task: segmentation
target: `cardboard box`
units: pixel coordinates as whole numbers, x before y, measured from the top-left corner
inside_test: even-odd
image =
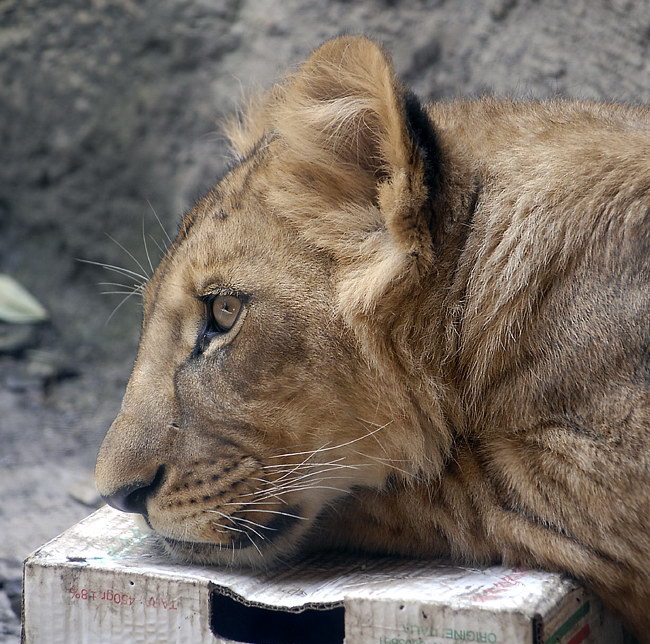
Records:
[[[266,644],[451,644],[462,642],[497,644],[624,644],[622,627],[595,598],[573,582],[555,574],[495,567],[484,570],[451,567],[431,562],[409,560],[319,556],[265,572],[253,573],[208,567],[173,565],[157,549],[154,537],[140,531],[130,517],[104,507],[35,552],[25,562],[23,643],[28,644],[167,644],[174,642],[197,644],[222,644],[238,641]]]

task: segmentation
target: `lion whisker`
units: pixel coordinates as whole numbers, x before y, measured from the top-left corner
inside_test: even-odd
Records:
[[[282,488],[286,485],[290,485],[302,481],[311,477],[320,476],[329,472],[336,471],[340,468],[324,468],[319,470],[300,475],[294,478],[289,481],[285,481],[282,485],[276,487]],[[340,476],[338,477],[327,477],[332,479],[336,478],[341,479],[346,479],[347,477]]]
[[[149,200],[147,198],[147,202],[155,217],[161,229],[167,240],[170,246],[173,242],[162,223],[153,206]]]
[[[233,503],[234,502],[227,503],[223,503],[221,507],[232,506],[236,506],[242,509],[248,506],[259,505],[268,505],[274,503],[271,501],[257,500],[255,501],[244,501]],[[282,499],[277,499],[286,505],[288,503]]]
[[[224,526],[217,522],[212,522],[216,526],[223,527],[228,531],[232,531],[237,532],[243,534],[248,538],[261,556],[263,556],[261,551],[250,535],[246,530],[242,530],[234,527],[235,526]],[[235,542],[231,538],[231,543],[233,550],[233,559],[232,563],[234,564],[234,556]],[[232,518],[218,512],[216,513],[221,514],[227,518]],[[207,510],[206,512],[216,512],[216,511]],[[260,533],[256,533],[263,539],[265,538],[258,534]]]
[[[253,539],[249,533],[245,532],[244,534],[245,534],[257,551],[261,557],[263,557],[262,553],[260,549]]]
[[[155,244],[162,256],[166,252],[164,247],[150,234],[148,236],[151,241]]]
[[[307,461],[319,451],[317,450],[312,452],[300,463],[285,473],[278,479],[273,484],[277,486],[278,483],[290,476],[294,473],[300,468],[307,466]]]
[[[263,464],[262,466],[269,469],[282,468],[291,468],[292,466],[309,467],[316,467],[322,464],[326,465],[331,464],[339,463],[341,461],[345,460],[346,456],[342,456],[337,459],[332,460],[325,463],[304,463],[304,459],[301,463],[294,463],[276,464],[278,465],[270,464]]]
[[[331,486],[315,485],[311,483],[307,485],[301,485],[289,486],[286,488],[278,491],[274,491],[274,496],[280,496],[288,494],[294,492],[306,490],[332,490],[344,493],[348,493],[348,490],[338,488]],[[269,498],[268,496],[263,496],[260,498],[264,499]],[[317,481],[314,483],[319,483],[322,481]],[[328,479],[322,479],[325,480],[330,480]]]
[[[139,279],[143,285],[149,280],[147,276],[132,270],[122,267],[102,262],[88,260],[80,258],[75,258],[80,262],[101,267],[107,270],[119,273],[127,277],[134,277]]]
[[[282,491],[281,494],[287,494],[293,492],[305,490],[330,490],[339,492],[347,494],[349,490],[344,489],[331,486],[315,485],[305,485],[303,486],[297,486],[293,488]]]
[[[400,472],[416,481],[421,481],[420,477],[416,474],[405,469],[399,467],[393,464],[393,459],[382,458],[359,452],[355,450],[355,454],[356,453],[365,458],[368,458],[374,461],[376,461],[393,469]],[[409,462],[404,459],[396,462]]]
[[[296,456],[307,455],[307,457],[301,462],[304,463],[315,454],[320,452],[327,448],[326,446],[330,444],[331,441],[326,443],[322,446],[316,449],[298,452],[288,453],[284,453],[276,455],[269,456],[269,458],[282,458]]]
[[[100,294],[105,295],[110,295],[114,294],[119,295],[125,295],[129,296],[132,295],[136,295],[141,297],[141,293],[132,290],[126,291],[116,290],[114,291],[101,291]]]
[[[109,286],[122,287],[131,290],[141,290],[144,286],[143,284],[139,283],[128,284],[115,282],[98,282],[97,284],[101,286]]]
[[[222,533],[227,533],[227,527],[217,522],[211,521],[210,523],[218,528],[224,528],[220,530],[219,529],[215,530]],[[187,535],[188,531],[187,527],[185,527],[185,528],[185,532]]]
[[[266,489],[256,490],[250,493],[242,495],[240,498],[251,496],[259,496],[262,498],[269,498],[269,496],[277,496],[288,490],[295,489],[297,485],[304,485],[306,477],[319,476],[321,477],[308,482],[304,489],[307,489],[313,483],[318,483],[330,480],[349,480],[348,477],[338,476],[321,476],[331,470],[324,470],[322,471],[314,472],[300,476],[285,482],[280,485],[276,485],[271,489]]]
[[[329,466],[341,469],[356,469],[360,467],[368,466],[369,464],[360,463],[354,464],[345,464],[340,462],[347,459],[346,455],[339,458],[331,461],[311,463],[307,463],[298,467],[290,467],[294,464],[289,464],[287,468],[287,464],[279,465],[262,465],[263,468],[271,470],[275,473],[293,472],[299,469],[313,469],[319,467],[327,467]]]
[[[265,537],[258,532],[252,527],[246,526],[242,527],[246,529],[238,529],[231,526],[226,526],[227,529],[230,529],[247,534],[247,530],[254,532],[260,539],[265,540]],[[211,513],[215,513],[230,521],[234,522],[240,520],[244,520],[239,518],[232,515],[228,515],[217,510],[206,510],[206,512]]]
[[[294,472],[300,467],[304,466],[307,462],[311,458],[321,451],[322,448],[318,448],[317,450],[313,450],[308,452],[305,452],[307,455],[305,459],[301,463],[295,467],[289,472],[283,475],[276,483],[289,476]],[[298,454],[290,454],[286,456],[300,455]],[[269,458],[276,458],[274,455]],[[326,446],[329,442],[325,444]]]
[[[117,240],[107,233],[105,233],[108,238],[112,241],[129,256],[147,278],[152,274],[147,273],[147,271],[139,260],[122,244]],[[153,273],[153,267],[152,270]]]
[[[383,429],[394,422],[392,420],[388,422],[381,426],[375,423],[372,423],[363,419],[359,419],[360,421],[376,427],[379,429]],[[375,440],[377,444],[383,452],[387,455],[387,452],[383,444],[379,440],[373,433],[372,436]]]
[[[139,294],[138,291],[132,291],[125,296],[118,304],[113,310],[106,320],[105,324],[108,325],[112,318],[122,306],[124,304],[134,295]]]
[[[277,529],[272,527],[268,526],[249,520],[242,517],[236,517],[232,517],[237,521],[246,523],[264,530],[277,531]]]
[[[150,269],[150,275],[154,274],[154,269],[153,265],[148,249],[145,232],[145,222],[143,216],[142,221],[142,238],[145,252],[146,256]]]
[[[254,512],[264,513],[268,513],[280,515],[298,519],[303,520],[307,520],[309,518],[298,515],[286,512],[281,511],[264,509],[260,509],[256,508]]]
[[[278,458],[292,456],[297,456],[305,454],[311,455],[308,458],[318,453],[343,448],[372,436],[387,427],[392,421],[389,422],[361,436],[355,438],[343,443],[337,444],[339,445],[329,446],[331,441],[314,450],[269,456],[269,458]]]
[[[343,469],[348,469],[335,466],[331,466],[329,467],[325,466],[318,469],[313,470],[306,473],[300,474],[283,483],[282,482],[286,477],[281,477],[275,481],[268,481],[264,479],[256,479],[258,480],[262,480],[267,483],[274,486],[274,488],[279,488],[288,483],[289,484],[312,477],[321,475],[326,473]],[[350,469],[356,469],[356,466],[351,466]]]
[[[265,537],[253,527],[251,526],[243,525],[242,527],[246,533],[249,530],[259,537],[262,541],[266,540],[266,537]],[[241,519],[235,517],[231,517],[229,518],[233,521],[240,521]],[[259,526],[259,527],[263,528],[265,526]]]

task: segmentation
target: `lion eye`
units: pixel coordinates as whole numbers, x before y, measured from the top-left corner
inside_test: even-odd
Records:
[[[212,315],[215,323],[221,332],[226,332],[232,329],[237,320],[242,307],[242,302],[238,297],[230,295],[217,295],[212,302]]]

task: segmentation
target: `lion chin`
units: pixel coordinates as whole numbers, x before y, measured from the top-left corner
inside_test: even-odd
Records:
[[[650,405],[647,349],[650,336],[650,110],[646,107],[568,100],[528,102],[491,98],[422,104],[399,80],[389,56],[376,42],[350,35],[322,44],[300,67],[250,104],[225,126],[236,158],[228,172],[183,218],[177,236],[142,290],[143,318],[139,348],[123,404],[100,449],[96,470],[97,488],[111,506],[145,516],[167,552],[178,560],[260,568],[308,550],[333,549],[447,559],[476,565],[496,562],[559,571],[577,578],[595,592],[647,642],[650,629]]]
[[[257,524],[255,526],[238,523],[246,529],[237,528],[238,532],[221,542],[204,542],[171,538],[154,531],[160,546],[171,559],[178,562],[241,568],[260,569],[269,568],[282,561],[286,561],[300,551],[300,546],[309,528],[302,525],[305,518],[301,516],[299,507],[289,507],[284,514],[277,517],[265,525]]]

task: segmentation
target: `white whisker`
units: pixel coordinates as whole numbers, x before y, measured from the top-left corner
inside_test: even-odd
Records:
[[[316,476],[321,476],[326,473],[339,470],[341,468],[333,467],[328,468],[324,468],[303,474],[285,482],[285,483],[276,487],[281,488],[284,486],[282,485],[291,484]],[[330,478],[347,479],[348,477],[339,476],[341,477],[328,477]]]
[[[304,455],[308,455],[306,459],[303,460],[301,464],[306,462],[310,458],[317,453],[326,449],[335,449],[325,447],[331,443],[329,441],[319,448],[312,450],[290,453],[285,453],[277,455],[272,455],[268,458],[284,458],[288,457]]]
[[[258,527],[264,527],[247,520],[241,519],[232,515],[228,515],[224,513],[220,512],[216,510],[206,510],[206,512],[211,513],[216,513],[224,518],[233,522],[238,521],[245,521],[248,523],[253,523],[253,525],[258,525]],[[246,529],[240,530],[231,526],[225,526],[229,529],[248,534],[248,530],[252,531],[255,534],[262,540],[267,539],[252,527],[248,526],[242,526]]]
[[[298,519],[303,520],[308,520],[308,518],[290,513],[285,512],[281,511],[269,510],[255,508],[255,512],[264,513],[268,513],[280,515]]]
[[[135,271],[114,265],[95,261],[78,258],[75,259],[80,262],[84,263],[98,266],[110,271],[120,273],[127,277],[135,277],[141,280],[142,284],[147,283],[148,277],[139,273]]]
[[[389,422],[361,436],[340,444],[333,446],[328,446],[331,442],[326,443],[321,447],[315,450],[291,453],[287,454],[273,455],[268,458],[279,458],[291,456],[295,456],[307,454],[314,455],[318,453],[342,448],[360,441],[366,438],[373,436],[377,433],[382,430],[390,424]]]
[[[242,522],[259,528],[263,530],[277,531],[277,529],[269,526],[263,525],[259,523],[246,519],[242,517],[233,517],[232,518],[239,522]],[[261,539],[265,539],[264,535],[259,535]]]
[[[277,471],[278,468],[290,468],[294,467],[294,469],[303,467],[308,468],[312,468],[317,467],[321,465],[333,465],[339,463],[347,458],[343,456],[336,459],[323,463],[305,463],[306,459],[299,463],[289,463],[273,465],[274,464],[263,464],[262,467],[266,469],[273,469]]]
[[[105,233],[108,238],[112,241],[128,255],[134,262],[142,272],[143,274],[147,275],[147,271],[136,257],[123,245],[109,234]]]
[[[332,486],[328,486],[312,484],[306,485],[299,485],[288,487],[285,489],[279,491],[275,491],[275,496],[280,496],[288,494],[295,492],[307,490],[311,491],[316,490],[331,490],[339,492],[346,494],[349,490],[338,488]],[[270,498],[267,496],[262,496],[261,499]],[[313,483],[319,483],[322,481],[317,481]]]
[[[146,256],[150,269],[150,275],[154,274],[154,269],[148,249],[145,233],[145,227],[144,216],[142,222],[142,238],[145,252]]]
[[[123,298],[120,302],[113,310],[107,319],[104,325],[108,325],[113,316],[114,316],[121,307],[128,299],[134,295],[138,294],[137,291],[132,291]]]
[[[389,421],[389,422],[381,426],[375,423],[370,422],[363,419],[359,419],[360,421],[369,425],[377,427],[380,429],[382,429],[386,427],[392,423],[394,421]],[[387,455],[387,452],[385,448],[382,444],[377,437],[372,434],[373,437],[382,451]]]
[[[115,282],[100,282],[96,283],[99,285],[116,286],[121,286],[127,288],[141,288],[142,285],[138,282],[133,282],[132,284],[128,284]]]
[[[105,295],[111,295],[115,294],[120,295],[137,295],[141,297],[141,293],[135,290],[131,290],[125,291],[121,290],[118,290],[114,291],[100,291],[100,294]]]
[[[362,453],[355,450],[355,453],[365,458],[370,459],[397,471],[415,480],[421,480],[418,476],[412,472],[394,465],[393,462],[409,462],[405,460],[401,460],[395,461],[392,459],[377,457],[367,454]]]
[[[244,534],[247,536],[251,543],[255,548],[261,557],[263,556],[261,551],[260,549],[254,541],[250,534],[246,532]]]
[[[149,200],[147,200],[147,202],[153,213],[169,244],[170,245],[172,244],[172,240],[166,230],[162,223],[153,206]]]
[[[149,235],[150,240],[154,243],[162,255],[166,254],[165,253],[165,250],[161,244],[151,235]]]

